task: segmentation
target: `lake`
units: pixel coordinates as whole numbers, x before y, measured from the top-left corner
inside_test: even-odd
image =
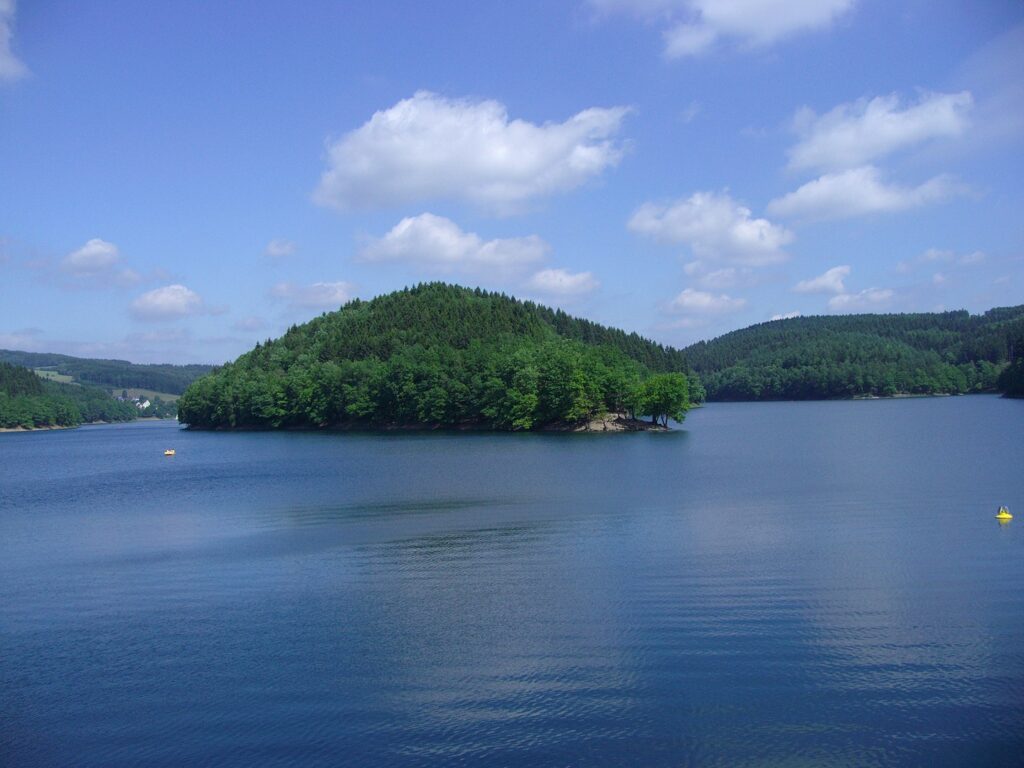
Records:
[[[202,433],[164,421],[0,436],[0,764],[14,766],[640,765],[645,766],[1010,766],[1024,759],[1024,401],[969,397],[852,402],[713,404],[693,412],[676,433],[585,435]],[[1008,504],[1018,519],[1002,526],[993,518],[999,504]]]

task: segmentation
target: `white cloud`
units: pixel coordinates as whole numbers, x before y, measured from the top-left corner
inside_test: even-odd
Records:
[[[158,279],[156,270],[146,278],[134,269],[122,265],[123,259],[118,247],[114,244],[94,237],[77,249],[67,254],[60,262],[60,270],[72,276],[74,282],[68,283],[69,287],[90,289],[116,287],[124,288],[134,286],[145,280]],[[48,264],[43,263],[43,269],[48,268]]]
[[[269,241],[264,250],[264,255],[273,259],[277,259],[287,257],[295,254],[297,250],[297,245],[293,242],[289,240],[281,238],[276,238]]]
[[[693,261],[685,264],[683,268],[685,274],[692,277],[696,284],[703,288],[711,290],[724,290],[744,286],[750,286],[759,282],[759,276],[753,268],[745,267],[724,267],[715,269],[710,265],[700,261]]]
[[[629,109],[623,107],[587,109],[561,123],[534,124],[523,120],[510,120],[505,107],[500,102],[450,99],[422,90],[390,108],[374,114],[368,122],[328,145],[327,167],[314,194],[315,203],[344,210],[444,199],[464,200],[501,213],[516,211],[535,198],[573,189],[618,163],[624,150],[613,139]]]
[[[746,46],[763,47],[800,32],[827,27],[854,6],[856,0],[590,0],[591,5],[603,12],[625,12],[647,20],[655,20],[667,25],[664,35],[666,57],[673,58],[698,55],[708,52],[722,39],[733,39]]]
[[[832,311],[854,311],[875,308],[888,303],[893,297],[895,292],[890,289],[870,288],[851,294],[843,293],[832,297],[827,304]]]
[[[958,255],[952,250],[929,248],[915,258],[899,262],[895,269],[901,273],[908,273],[923,265],[943,264],[963,266],[973,266],[983,263],[987,258],[985,253],[977,250],[963,255]]]
[[[719,314],[737,311],[745,306],[746,302],[743,298],[734,298],[724,294],[715,295],[711,293],[686,288],[669,303],[668,308],[670,312],[692,313],[699,314]]]
[[[933,284],[938,285],[943,284],[948,281],[948,277],[942,273],[933,273],[932,280]]]
[[[717,289],[726,289],[734,287],[738,284],[741,276],[740,271],[734,267],[729,267],[709,272],[699,277],[699,281],[702,286],[706,288]]]
[[[352,298],[354,294],[354,286],[350,283],[342,281],[336,282],[317,282],[310,285],[300,285],[289,282],[282,282],[273,286],[270,292],[272,297],[285,300],[292,309],[307,309],[330,310],[338,309]]]
[[[61,263],[61,268],[65,271],[78,275],[93,275],[107,271],[121,260],[121,256],[116,245],[98,238],[93,238],[78,249],[66,255]]]
[[[678,58],[686,56],[695,56],[706,52],[712,48],[718,36],[714,28],[708,25],[699,23],[691,24],[685,23],[674,25],[663,33],[665,45],[665,53],[668,58]]]
[[[914,188],[885,183],[878,169],[870,165],[832,174],[826,174],[801,186],[797,190],[770,202],[766,210],[773,215],[810,220],[838,219],[870,214],[905,210],[944,200],[963,191],[963,187],[944,175],[935,177]]]
[[[973,104],[971,92],[964,91],[957,93],[924,93],[916,103],[902,108],[897,94],[841,104],[820,117],[807,108],[798,112],[793,122],[801,139],[790,151],[790,167],[797,169],[814,168],[832,170],[855,167],[904,148],[935,138],[961,136],[968,126],[968,114]]]
[[[798,282],[794,287],[795,291],[803,293],[824,293],[845,294],[845,289],[843,281],[851,273],[851,268],[845,264],[830,269],[816,277]]]
[[[206,309],[200,296],[188,288],[180,284],[173,284],[151,290],[140,295],[131,303],[131,312],[138,319],[155,321],[160,320],[170,320],[203,313]]]
[[[792,319],[800,316],[803,314],[799,311],[792,311],[784,313],[771,315],[770,320],[772,321],[788,319]]]
[[[22,78],[28,74],[28,68],[14,54],[11,46],[13,35],[13,28],[16,11],[16,0],[0,0],[0,82],[12,82]]]
[[[538,236],[502,239],[484,240],[476,234],[465,232],[449,219],[428,213],[417,216],[403,219],[381,238],[373,240],[362,250],[361,257],[366,260],[399,262],[414,265],[432,272],[445,274],[460,271],[475,273],[510,273],[541,260],[550,247]]]
[[[719,260],[747,266],[758,266],[780,262],[788,257],[781,248],[794,239],[791,232],[762,218],[753,219],[749,209],[737,203],[726,193],[699,192],[686,199],[665,204],[645,203],[634,214],[627,225],[632,231],[650,236],[662,242],[687,244],[698,258],[712,260]]]
[[[536,272],[527,283],[527,288],[547,294],[561,296],[576,296],[592,292],[599,287],[599,283],[590,271],[575,273],[571,273],[562,268],[550,268]]]

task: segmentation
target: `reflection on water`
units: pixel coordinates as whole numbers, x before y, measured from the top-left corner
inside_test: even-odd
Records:
[[[997,524],[990,511],[1002,503],[1024,510],[1024,403],[972,397],[887,402],[713,405],[694,412],[676,435],[437,435],[218,434],[177,432],[171,424],[142,424],[0,438],[0,763],[16,765],[425,765],[429,764],[614,765],[1016,765],[1024,751],[1024,549],[1020,526]]]

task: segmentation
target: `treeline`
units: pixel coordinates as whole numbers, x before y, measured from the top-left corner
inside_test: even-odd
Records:
[[[1001,376],[1013,358],[1016,340],[1024,337],[1024,306],[994,309],[975,317],[964,311],[940,313],[800,317],[759,324],[684,349],[686,358],[705,386],[707,400],[819,399],[906,394],[955,394],[1001,390],[1008,386],[1009,378]]]
[[[79,382],[101,386],[109,389],[138,388],[153,390],[173,394],[182,394],[191,382],[213,369],[210,365],[133,364],[127,361],[107,359],[88,359],[56,354],[0,350],[0,361],[30,368],[45,368],[70,377]]]
[[[137,410],[134,405],[117,401],[104,390],[94,387],[80,386],[41,380],[34,372],[25,368],[0,362],[0,427],[7,428],[23,427],[27,429],[57,426],[67,427],[95,421],[127,421],[137,418]]]
[[[684,360],[677,352],[645,340],[499,294],[431,282],[365,302],[357,300],[301,326],[293,326],[282,338],[264,343],[189,387],[178,403],[180,421],[199,427],[236,428],[322,427],[331,425],[485,427],[509,430],[527,430],[557,423],[577,423],[606,412],[627,412],[661,419],[682,418],[690,402]]]

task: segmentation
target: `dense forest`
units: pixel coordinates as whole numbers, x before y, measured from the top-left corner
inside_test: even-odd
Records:
[[[1021,392],[1024,386],[1020,360],[1014,357],[1024,351],[1024,306],[993,309],[978,316],[963,312],[798,317],[758,324],[682,350],[692,370],[700,376],[708,400],[824,399],[905,394],[954,394],[1000,390]]]
[[[557,311],[495,293],[431,282],[367,301],[356,300],[300,326],[293,326],[279,339],[265,343],[192,384],[179,401],[179,419],[193,427],[258,428],[348,426],[482,427],[506,430],[529,430],[557,424],[579,424],[604,413],[627,413],[667,423],[668,418],[682,419],[690,402],[685,360],[679,351]]]
[[[182,394],[190,383],[211,370],[212,366],[202,365],[136,364],[121,360],[80,358],[57,354],[0,350],[0,361],[29,368],[44,368],[72,378],[77,382],[99,386],[112,390],[127,388],[140,388],[171,394]]]
[[[137,409],[133,404],[116,401],[104,389],[41,380],[32,370],[0,361],[0,428],[34,428],[58,426],[72,426],[95,421],[127,421],[137,418]]]
[[[1016,358],[1014,362],[1005,369],[1000,377],[999,388],[1009,397],[1024,398],[1024,354],[1019,354]],[[1024,339],[1021,339],[1018,349],[1024,350]]]

